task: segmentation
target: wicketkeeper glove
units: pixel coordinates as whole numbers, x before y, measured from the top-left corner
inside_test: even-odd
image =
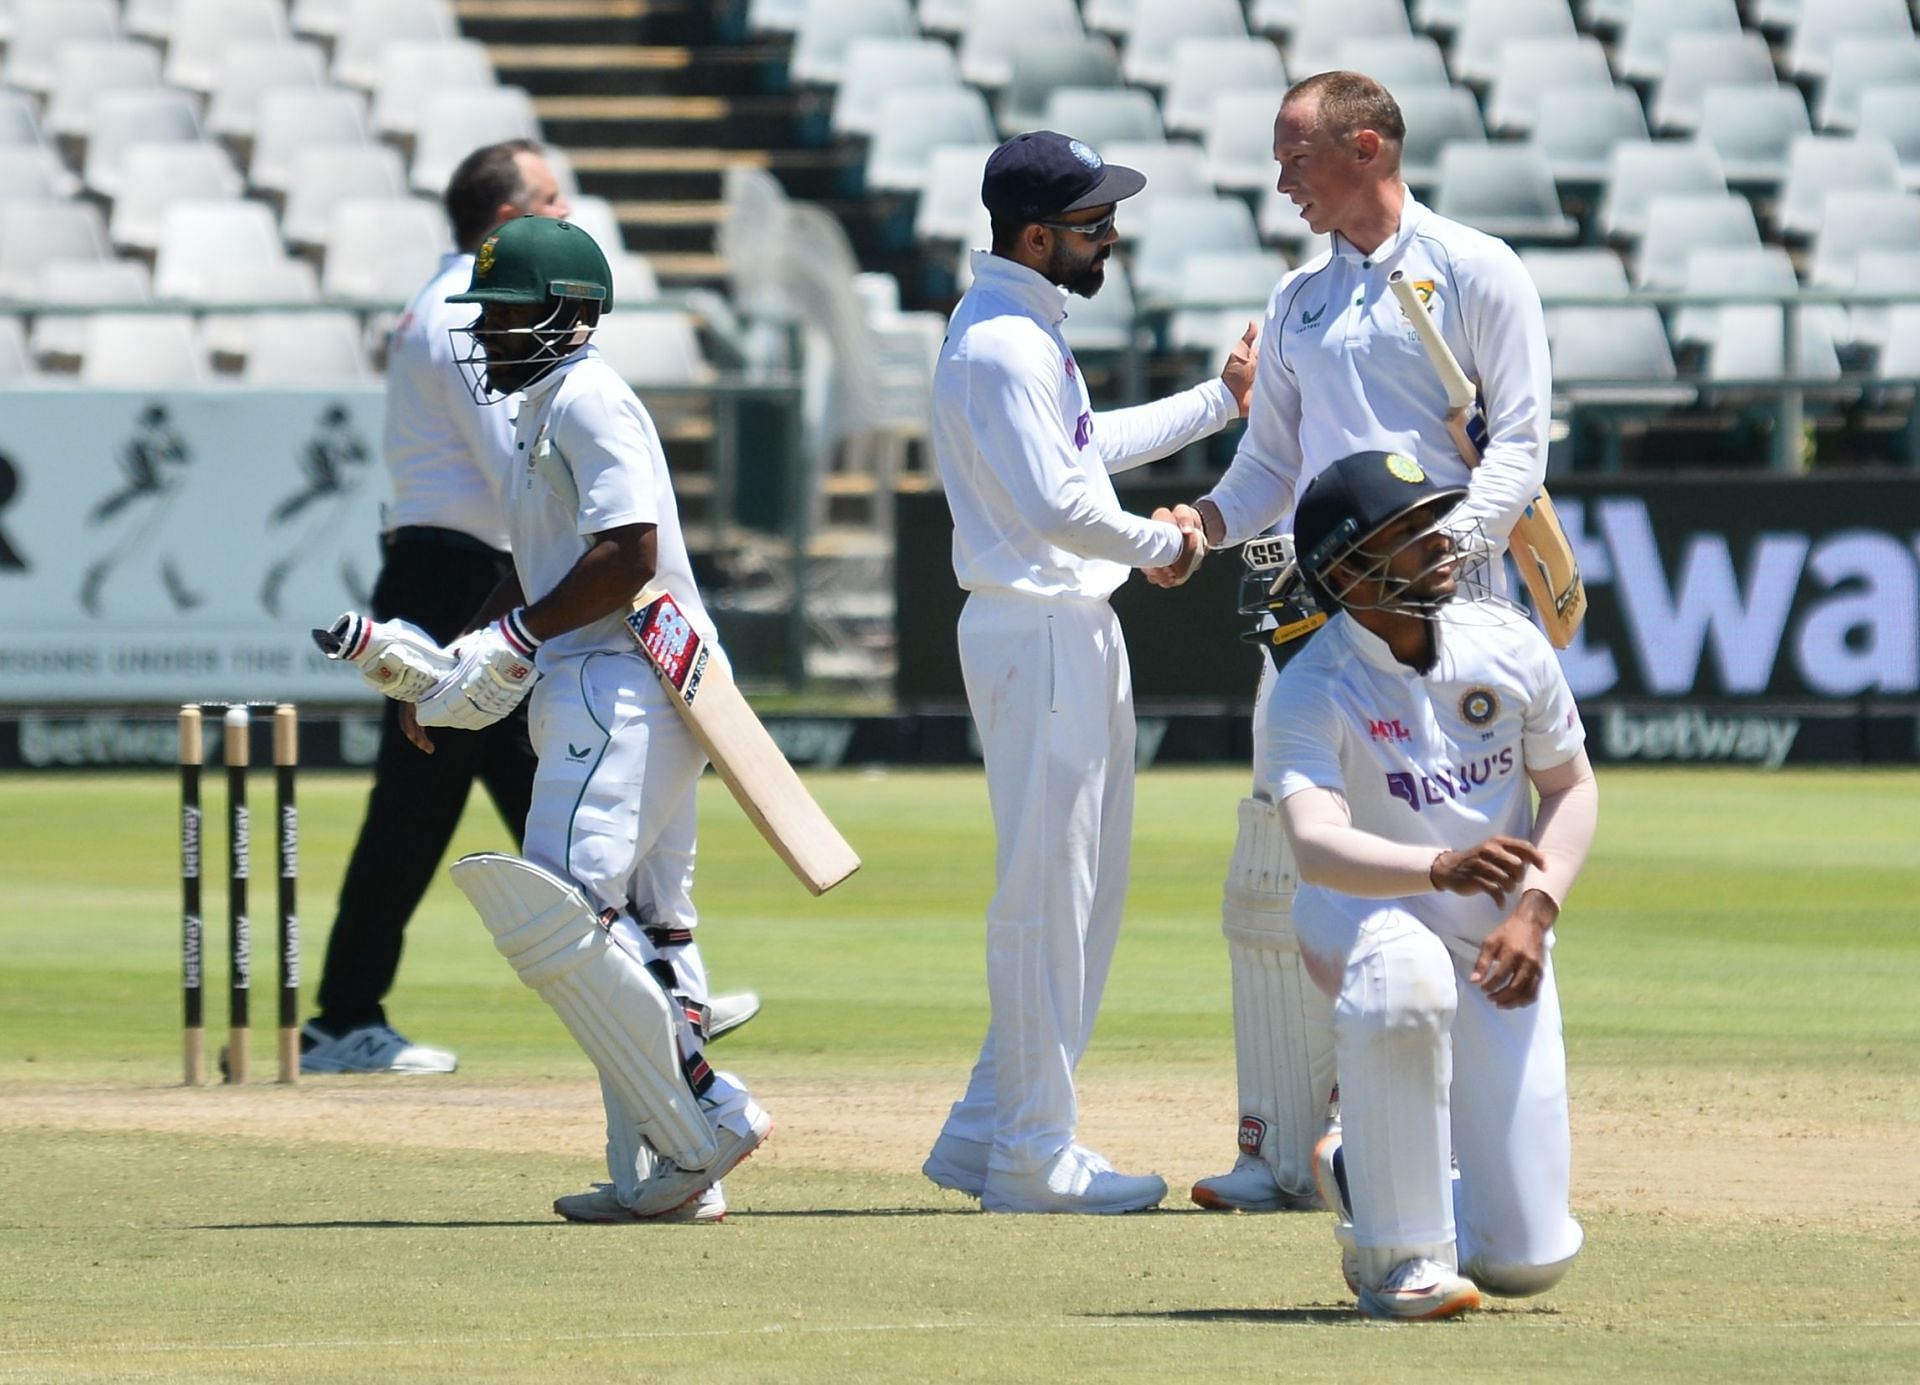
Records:
[[[369,686],[391,699],[413,703],[453,672],[458,661],[455,655],[443,648],[421,628],[404,620],[379,622],[349,611],[338,618],[330,627],[311,631],[315,643],[329,659],[353,663]]]
[[[422,726],[442,726],[458,729],[479,729],[501,720],[517,707],[537,680],[533,657],[541,642],[526,632],[523,608],[519,608],[485,628],[458,640],[449,651],[459,660],[450,674],[418,700],[416,716]]]

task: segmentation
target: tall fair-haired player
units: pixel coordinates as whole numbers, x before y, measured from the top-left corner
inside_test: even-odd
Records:
[[[1399,170],[1405,123],[1390,93],[1358,73],[1335,71],[1308,77],[1285,94],[1273,132],[1279,191],[1292,199],[1312,232],[1331,236],[1331,248],[1283,277],[1269,303],[1248,426],[1230,470],[1193,507],[1212,547],[1289,527],[1296,496],[1326,465],[1361,448],[1398,451],[1465,493],[1460,515],[1475,520],[1497,551],[1544,478],[1550,413],[1550,368],[1544,317],[1536,290],[1514,251],[1493,237],[1434,214],[1410,195]],[[1256,751],[1253,791],[1239,806],[1239,829],[1221,909],[1232,974],[1239,1101],[1239,1157],[1230,1172],[1196,1182],[1192,1201],[1217,1210],[1281,1211],[1315,1206],[1310,1153],[1328,1113],[1335,1077],[1327,1004],[1301,976],[1289,912],[1295,875],[1279,825],[1274,784],[1262,776]],[[1397,269],[1413,282],[1483,400],[1485,435],[1481,465],[1469,472],[1445,429],[1446,395],[1387,282]],[[1256,746],[1273,672],[1265,667],[1255,708]],[[1147,573],[1158,585],[1176,585],[1190,569],[1176,567]],[[1191,512],[1181,505],[1168,516],[1183,523]]]
[[[772,1122],[733,1075],[711,1071],[702,1055],[708,983],[694,934],[695,789],[706,760],[622,622],[633,597],[650,583],[663,584],[704,639],[715,636],[695,585],[660,440],[645,407],[588,341],[612,295],[608,263],[588,232],[563,220],[528,215],[502,224],[477,249],[469,288],[447,301],[480,305],[457,356],[481,399],[521,396],[502,499],[514,564],[486,605],[493,622],[455,646],[459,667],[402,718],[417,744],[431,740],[419,727],[484,725],[505,715],[531,690],[529,723],[538,759],[524,841],[525,857],[558,881],[576,884],[587,902],[556,934],[597,960],[565,991],[542,986],[539,959],[514,958],[524,980],[547,999],[601,1071],[611,1185],[558,1199],[554,1210],[571,1220],[613,1222],[660,1217],[710,1221],[726,1211],[718,1180],[764,1140]],[[679,1148],[706,1145],[700,1167],[685,1167],[649,1148],[647,1130],[679,1129]],[[633,1111],[621,1091],[661,1089],[671,1094],[663,1107]],[[635,1064],[635,1053],[667,1059]]]
[[[1583,1241],[1568,1208],[1570,1143],[1561,1019],[1551,958],[1552,930],[1593,840],[1599,800],[1575,703],[1550,645],[1528,619],[1485,588],[1486,548],[1473,537],[1465,487],[1440,484],[1407,455],[1368,450],[1334,462],[1307,487],[1294,516],[1295,549],[1308,586],[1332,618],[1280,672],[1265,707],[1262,780],[1273,785],[1301,878],[1291,915],[1305,972],[1332,1005],[1332,1028],[1341,1082],[1341,1121],[1320,1141],[1315,1170],[1322,1198],[1339,1213],[1344,1270],[1364,1316],[1400,1320],[1444,1317],[1479,1306],[1481,1290],[1508,1297],[1541,1293],[1562,1278]]]

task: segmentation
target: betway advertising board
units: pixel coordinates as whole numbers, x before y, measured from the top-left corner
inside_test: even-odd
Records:
[[[155,394],[52,389],[0,391],[0,703],[41,707],[68,704],[315,698],[333,702],[377,700],[315,651],[307,631],[349,608],[365,608],[378,569],[381,508],[388,487],[379,449],[384,407],[381,390],[269,392],[216,388]]]
[[[1886,474],[1833,477],[1565,479],[1553,483],[1556,505],[1575,547],[1591,600],[1586,625],[1561,661],[1588,721],[1591,749],[1602,760],[1757,763],[1916,759],[1916,708],[1920,708],[1920,477]],[[1165,594],[1134,578],[1114,598],[1128,635],[1138,699],[1144,710],[1213,700],[1239,710],[1250,706],[1255,664],[1238,636],[1246,621],[1234,613],[1239,560],[1222,552],[1185,589]],[[942,496],[903,497],[900,513],[902,559],[899,695],[908,709],[964,702],[952,632],[960,604],[947,559],[951,530]],[[1121,490],[1123,505],[1140,513],[1193,493],[1146,486]]]

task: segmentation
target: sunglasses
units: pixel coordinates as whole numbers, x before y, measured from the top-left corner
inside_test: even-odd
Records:
[[[1110,213],[1095,221],[1084,223],[1069,223],[1054,221],[1041,221],[1037,224],[1060,231],[1075,233],[1091,239],[1097,239],[1105,236],[1115,223],[1116,213]]]

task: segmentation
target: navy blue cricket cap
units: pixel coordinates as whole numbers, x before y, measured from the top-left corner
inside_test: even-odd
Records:
[[[1366,451],[1347,456],[1331,464],[1310,483],[1297,505],[1293,528],[1296,552],[1308,576],[1323,581],[1330,567],[1377,530],[1415,508],[1433,501],[1442,501],[1441,514],[1453,508],[1468,492],[1464,486],[1445,486],[1432,478],[1413,457],[1398,452]]]
[[[1131,168],[1107,163],[1089,145],[1054,131],[1034,131],[1017,135],[1003,142],[987,160],[981,191],[982,202],[995,220],[1023,224],[1122,200],[1140,192],[1147,185],[1145,175]]]

